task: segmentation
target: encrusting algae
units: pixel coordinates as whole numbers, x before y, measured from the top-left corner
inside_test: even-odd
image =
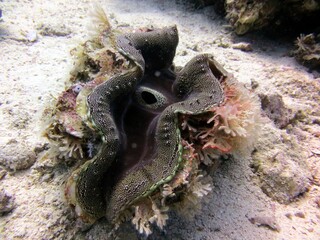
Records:
[[[260,107],[255,97],[220,66],[210,54],[203,54],[195,57],[181,70],[176,70],[172,63],[178,41],[176,26],[160,29],[141,28],[134,33],[125,34],[112,28],[102,8],[96,8],[94,24],[98,27],[90,39],[71,51],[76,60],[65,91],[60,94],[51,113],[51,119],[45,133],[50,142],[51,153],[57,160],[75,165],[75,170],[67,182],[65,193],[69,204],[75,207],[76,213],[82,221],[92,224],[101,217],[105,217],[115,230],[123,221],[131,221],[139,233],[147,235],[152,233],[151,227],[152,223],[163,229],[169,217],[168,210],[180,211],[184,216],[196,213],[201,207],[200,200],[212,191],[212,180],[206,171],[212,169],[222,157],[229,155],[239,157],[251,153],[259,125]],[[135,113],[139,118],[135,119]]]

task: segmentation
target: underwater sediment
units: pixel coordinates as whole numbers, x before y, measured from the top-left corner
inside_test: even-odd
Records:
[[[176,204],[165,203],[168,207],[166,224],[162,231],[155,223],[147,222],[153,233],[147,238],[154,239],[172,238],[177,239],[233,238],[256,239],[280,238],[287,239],[316,239],[319,234],[318,222],[319,198],[319,93],[319,79],[298,64],[286,54],[289,45],[276,38],[270,39],[260,32],[237,38],[221,17],[211,13],[212,7],[195,10],[181,1],[120,1],[104,2],[116,37],[139,31],[139,26],[149,26],[144,29],[157,29],[177,23],[179,42],[174,59],[176,72],[195,56],[204,53],[213,53],[216,60],[251,92],[259,96],[265,121],[262,128],[256,131],[261,135],[255,142],[254,153],[250,156],[233,157],[236,153],[224,155],[217,160],[207,159],[212,166],[201,164],[202,174],[209,172],[210,178],[202,177],[201,184],[210,184],[211,190],[206,196],[199,198],[201,202],[190,208],[190,213],[201,207],[195,216],[188,216],[188,206],[181,201]],[[0,4],[3,14],[0,25],[2,62],[0,115],[2,120],[0,165],[1,204],[0,239],[106,239],[111,227],[104,216],[90,227],[79,231],[81,221],[74,207],[69,205],[64,196],[66,183],[71,174],[86,161],[96,157],[102,143],[102,135],[86,119],[78,121],[76,116],[87,116],[87,111],[74,115],[76,121],[71,121],[72,107],[63,111],[63,106],[76,100],[75,109],[84,109],[77,103],[86,103],[86,78],[95,79],[98,68],[94,61],[88,60],[86,69],[73,84],[70,73],[73,61],[69,54],[71,49],[77,65],[82,52],[78,50],[84,46],[89,56],[95,56],[97,48],[90,48],[92,36],[85,37],[88,33],[85,26],[92,28],[97,24],[88,22],[89,1],[5,1]],[[129,68],[130,59],[115,50],[112,59],[120,65],[104,72],[110,73],[107,79],[126,72]],[[116,239],[146,239],[135,230],[135,225],[129,220],[116,231]],[[56,133],[61,130],[61,134],[51,135],[56,138],[54,142],[40,136],[41,121],[45,118],[50,123],[56,120]],[[251,51],[246,52],[235,49],[233,44],[243,40],[251,47]],[[54,111],[59,100],[60,106],[57,116],[49,110],[41,116],[43,109],[49,103]],[[37,35],[34,42],[24,34],[29,32]],[[135,206],[129,209],[129,218],[135,217]],[[189,132],[181,129],[182,136],[187,139]],[[74,80],[77,72],[74,64],[72,74]],[[220,40],[229,46],[223,47],[219,44]],[[193,120],[189,126],[198,127]],[[72,122],[81,123],[80,129]],[[87,91],[89,95],[95,86]],[[102,64],[105,68],[113,65]],[[221,163],[215,171],[217,162]]]

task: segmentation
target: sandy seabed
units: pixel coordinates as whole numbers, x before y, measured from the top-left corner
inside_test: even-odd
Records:
[[[278,40],[266,39],[258,34],[252,34],[241,38],[234,35],[223,18],[215,14],[211,7],[197,10],[171,1],[153,0],[132,1],[128,0],[98,1],[106,12],[113,26],[128,26],[135,28],[148,26],[161,27],[177,24],[180,40],[175,61],[175,65],[182,66],[194,56],[202,52],[210,53],[239,81],[250,87],[254,85],[253,91],[263,99],[276,93],[282,96],[283,104],[276,105],[296,117],[289,119],[286,127],[279,129],[279,121],[286,121],[287,115],[276,116],[270,119],[266,116],[261,136],[257,144],[257,150],[264,173],[253,171],[254,158],[250,157],[225,161],[213,175],[214,190],[203,204],[202,211],[192,219],[186,219],[172,212],[164,231],[157,230],[147,239],[244,239],[248,240],[265,239],[319,239],[320,233],[320,125],[320,112],[319,103],[320,80],[315,73],[311,73],[288,55],[291,45]],[[65,182],[71,170],[47,161],[40,161],[45,153],[47,140],[40,135],[43,130],[43,110],[65,87],[65,83],[73,63],[70,50],[86,39],[90,31],[90,11],[93,2],[84,0],[56,1],[41,0],[27,1],[27,0],[0,1],[3,16],[0,25],[0,51],[1,55],[0,74],[0,166],[0,204],[1,208],[0,225],[0,239],[106,239],[108,229],[103,219],[85,232],[78,231],[75,215],[65,201],[63,191]],[[270,190],[282,189],[275,186],[261,187],[271,181],[261,181],[261,176],[282,173],[277,166],[266,168],[272,159],[267,153],[277,151],[292,158],[283,157],[285,172],[293,179],[304,178],[298,173],[304,173],[308,181],[307,185],[308,191],[304,191],[290,203],[278,203],[285,198],[280,194],[264,194]],[[124,224],[118,231],[117,239],[142,239],[130,224]],[[252,51],[247,52],[234,48],[234,44],[240,42],[250,43]]]

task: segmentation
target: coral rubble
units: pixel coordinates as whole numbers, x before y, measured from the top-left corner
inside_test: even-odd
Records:
[[[320,34],[316,35],[317,34],[311,34],[305,35],[301,34],[301,36],[297,38],[297,39],[295,43],[295,48],[296,48],[293,52],[293,54],[298,61],[307,66],[313,69],[320,69]]]
[[[268,26],[277,29],[282,28],[304,31],[310,27],[319,25],[320,2],[315,0],[299,0],[295,1],[287,0],[281,2],[276,0],[265,0],[267,1],[257,0],[250,1],[244,0],[225,0],[226,17],[235,29],[236,33],[241,35],[253,30],[261,29]],[[306,21],[309,26],[306,26]]]

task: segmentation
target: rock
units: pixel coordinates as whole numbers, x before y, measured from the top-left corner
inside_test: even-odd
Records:
[[[19,142],[14,139],[12,139],[1,145],[3,146],[0,150],[0,165],[1,165],[10,170],[16,171],[18,170],[22,170],[30,168],[35,162],[36,160],[36,155],[31,146],[30,146],[24,141],[23,140]]]
[[[280,152],[271,159],[267,159],[268,163],[261,167],[262,179],[261,189],[270,197],[282,203],[288,203],[292,201],[297,197],[307,191],[309,181],[308,174],[304,175],[304,171],[292,159],[292,156],[284,152]]]
[[[273,94],[269,95],[259,94],[259,95],[261,102],[261,106],[266,115],[272,120],[278,128],[285,128],[290,122],[290,121],[293,117],[293,115],[291,109],[286,108],[281,95],[277,94]]]
[[[251,80],[251,89],[253,89],[253,90],[259,87],[259,83],[257,81],[253,80]]]
[[[258,226],[263,226],[267,227],[272,230],[280,232],[280,227],[276,220],[275,216],[273,215],[257,215],[253,217],[249,217],[248,219],[252,224],[256,224]]]
[[[233,50],[234,49],[238,49],[245,52],[249,52],[253,50],[251,45],[250,43],[240,42],[238,43],[236,43],[232,45]]]
[[[60,37],[67,36],[71,34],[71,30],[66,26],[63,24],[55,22],[45,22],[47,23],[43,23],[38,26],[37,29],[41,35],[46,36],[56,36]]]
[[[43,143],[39,142],[39,144],[38,142],[34,148],[34,152],[37,154],[38,154],[44,151],[49,149],[49,144],[47,143]]]
[[[11,121],[12,119],[10,126],[11,127],[18,129],[26,129],[29,125],[31,121],[32,117],[30,112],[27,110],[21,107],[9,107],[4,109],[4,110],[9,116],[10,114]],[[25,39],[24,40],[25,42]]]
[[[286,0],[282,1],[270,0],[260,1],[262,0],[254,0],[250,1],[244,0],[229,0],[225,2],[226,17],[234,28],[237,34],[242,35],[248,32],[268,27],[268,29],[272,31],[277,30],[285,33],[289,31],[299,31],[307,26],[319,26],[319,21],[320,4],[318,1],[310,0]]]
[[[14,207],[14,197],[7,193],[2,189],[1,191],[0,189],[0,215],[6,214],[7,213],[11,211]]]
[[[25,35],[26,39],[30,42],[36,42],[38,38],[37,32],[35,30],[32,30],[28,31]]]
[[[307,154],[298,144],[296,139],[285,134],[281,134],[281,130],[278,130],[271,126],[265,125],[261,130],[261,136],[256,145],[256,150],[253,154],[253,166],[256,173],[260,180],[260,186],[264,193],[273,199],[278,201],[278,202],[287,204],[291,202],[308,190],[311,178],[311,173],[306,163],[307,158]]]
[[[292,220],[292,214],[290,213],[286,213],[285,215],[288,219]]]
[[[303,212],[299,211],[294,214],[296,217],[302,218],[305,218],[305,214]]]

